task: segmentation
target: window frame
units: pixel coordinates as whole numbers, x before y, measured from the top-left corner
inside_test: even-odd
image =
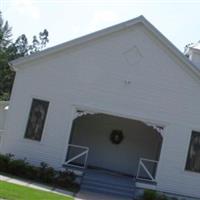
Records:
[[[26,121],[26,126],[23,138],[31,141],[37,142],[41,142],[42,140],[42,139],[44,132],[45,127],[48,113],[49,109],[50,101],[39,98],[37,98],[33,97],[29,106],[29,110],[28,119]],[[35,101],[39,101],[47,103],[46,108],[44,119],[43,118],[42,130],[40,134],[40,137],[38,139],[29,137],[28,138],[27,133],[30,121],[31,114],[33,107],[34,100]]]
[[[190,159],[189,155],[190,156],[191,147],[193,138],[194,137],[193,134],[197,135],[198,133],[199,137],[200,140],[200,131],[194,130],[192,130],[190,136],[190,140],[187,152],[187,155],[185,165],[185,169],[184,167],[185,171],[192,173],[196,173],[200,174],[200,167],[198,171],[194,170],[188,168],[188,161],[189,163],[188,159]],[[200,142],[199,144],[199,149],[200,147]]]

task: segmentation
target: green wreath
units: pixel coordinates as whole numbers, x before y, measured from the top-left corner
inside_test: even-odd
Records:
[[[114,144],[119,144],[123,141],[124,137],[123,132],[120,130],[113,130],[110,135],[110,141]]]

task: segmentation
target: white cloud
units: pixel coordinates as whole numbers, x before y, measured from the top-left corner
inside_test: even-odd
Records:
[[[33,0],[15,0],[14,5],[15,3],[15,7],[14,7],[17,12],[22,15],[31,17],[32,18],[36,20],[38,20],[40,17],[40,13],[39,8],[35,5]]]
[[[117,23],[117,22],[119,18],[119,16],[114,12],[110,10],[102,10],[95,12],[93,17],[89,25],[89,30],[90,32],[95,31],[104,27],[109,26],[113,23]]]

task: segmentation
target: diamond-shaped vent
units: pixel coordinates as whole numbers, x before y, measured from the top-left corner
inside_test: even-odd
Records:
[[[123,54],[128,64],[133,65],[137,64],[141,61],[142,57],[142,55],[138,48],[135,46],[132,47],[132,48],[124,52]]]

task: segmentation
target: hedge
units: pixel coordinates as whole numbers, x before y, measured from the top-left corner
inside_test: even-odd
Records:
[[[59,187],[63,188],[76,192],[79,190],[79,184],[75,182],[76,176],[74,173],[66,170],[64,171],[59,171],[54,169],[44,162],[41,162],[39,168],[38,166],[34,166],[29,163],[28,163],[26,159],[15,159],[14,155],[8,154],[4,155],[0,153],[0,172],[1,172],[13,175],[19,177],[32,180],[43,183],[49,184],[54,186],[55,187]]]

